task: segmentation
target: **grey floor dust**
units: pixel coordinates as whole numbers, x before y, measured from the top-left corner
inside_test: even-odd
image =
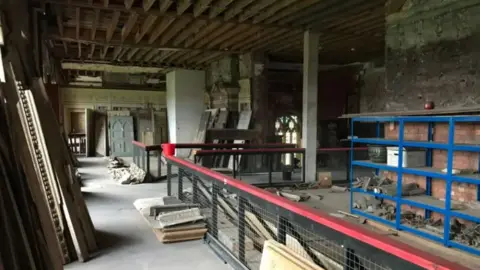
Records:
[[[100,249],[88,262],[83,263],[75,262],[64,266],[68,270],[106,270],[110,269],[121,270],[142,270],[165,269],[179,270],[184,269],[206,269],[210,270],[231,269],[212,252],[210,248],[201,241],[195,241],[171,244],[163,244],[158,241],[154,234],[138,211],[134,208],[133,203],[136,199],[142,198],[162,196],[166,195],[166,183],[159,183],[122,186],[115,183],[110,178],[107,172],[105,158],[78,158],[82,165],[81,171],[84,185],[82,191],[96,230]]]

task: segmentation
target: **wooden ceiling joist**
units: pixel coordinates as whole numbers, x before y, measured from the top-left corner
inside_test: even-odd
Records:
[[[96,32],[99,19],[100,15],[100,10],[95,10],[95,13],[93,22],[91,30],[91,39],[94,40],[95,40],[96,36]]]
[[[203,14],[210,6],[213,0],[200,0],[196,3],[195,4],[193,10],[193,16],[196,17],[197,17]]]
[[[126,9],[130,9],[132,6],[135,0],[124,0],[124,4],[126,8]]]
[[[117,45],[114,49],[113,53],[112,58],[113,61],[117,60],[117,59],[122,51],[123,49],[122,47],[118,46]]]
[[[214,6],[210,8],[209,14],[209,18],[211,19],[215,18],[221,13],[226,10],[226,8],[234,1],[232,0],[219,0]]]
[[[149,38],[148,43],[150,44],[154,43],[163,32],[172,24],[175,20],[171,18],[162,18],[160,24],[157,25],[151,34]]]
[[[84,63],[68,62],[64,62],[60,64],[64,70],[82,70],[86,71],[107,72],[130,73],[157,73],[162,72],[165,68],[157,67],[144,67],[140,66],[120,65],[115,65],[95,63]]]
[[[144,21],[138,32],[135,37],[135,42],[138,43],[142,40],[146,33],[150,31],[151,28],[157,19],[158,17],[159,16],[149,15]]]
[[[136,23],[138,18],[138,14],[136,13],[131,13],[127,21],[122,28],[121,37],[122,42],[125,41],[125,40],[129,35]]]
[[[121,15],[119,11],[115,11],[112,16],[112,17],[109,28],[107,30],[106,37],[106,41],[108,44],[112,38],[118,23],[120,16]]]
[[[161,50],[174,51],[198,51],[213,52],[224,51],[217,49],[212,48],[212,49],[204,47],[199,46],[193,47],[173,46],[173,44],[165,44],[163,45],[157,42],[150,44],[147,42],[137,42],[127,40],[123,42],[120,40],[110,40],[110,42],[106,42],[105,40],[95,39],[97,40],[91,40],[86,37],[80,37],[80,39],[77,39],[73,36],[69,36],[67,35],[63,37],[56,35],[50,35],[50,39],[68,42],[80,42],[84,44],[95,44],[101,46],[109,45],[112,46],[121,46],[125,48],[129,48],[150,49],[156,48]],[[231,53],[244,53],[241,51],[228,51]]]
[[[57,5],[72,7],[78,7],[88,9],[98,9],[108,11],[113,11],[127,13],[135,12],[142,16],[146,16],[151,15],[155,16],[170,17],[177,19],[183,18],[187,18],[211,22],[217,21],[223,23],[238,23],[238,20],[234,17],[242,12],[241,6],[242,8],[256,0],[241,0],[238,2],[233,2],[232,9],[228,8],[224,18],[210,18],[207,16],[202,16],[194,17],[194,15],[190,13],[179,14],[176,12],[169,12],[165,11],[161,8],[157,11],[153,9],[146,11],[142,8],[138,8],[133,6],[128,10],[124,5],[117,5],[109,4],[108,7],[96,4],[90,5],[76,0],[69,3],[58,0],[44,0],[45,2]],[[299,26],[292,26],[288,24],[277,25],[273,24],[259,23],[255,24],[249,20],[242,23],[244,24],[255,25],[264,28],[282,28],[299,29]],[[162,2],[161,7],[165,3],[167,3],[171,1]]]
[[[150,9],[156,1],[157,0],[143,0],[143,7],[144,11],[146,11],[150,10]]]
[[[260,13],[262,13],[263,9],[264,9],[273,4],[278,0],[262,0],[260,1],[259,1],[255,4],[252,5],[242,13],[239,17],[239,22],[243,22]]]
[[[165,0],[88,0],[34,0],[52,4],[52,18],[57,24],[49,27],[47,36],[55,56],[72,61],[87,61],[116,64],[125,63],[174,67],[199,68],[228,55],[256,51],[264,51],[278,59],[295,59],[302,56],[303,44],[302,32],[306,29],[311,29],[321,35],[320,59],[350,59],[354,62],[382,51],[385,32],[385,0],[347,0],[343,1],[329,0]],[[395,9],[402,6],[403,0],[391,0]]]
[[[88,58],[92,59],[95,51],[96,46],[95,44],[91,44],[90,47],[90,52],[88,56]]]

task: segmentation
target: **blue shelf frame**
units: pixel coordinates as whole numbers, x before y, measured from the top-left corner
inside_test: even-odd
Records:
[[[465,183],[477,185],[477,200],[480,200],[480,175],[475,176],[456,175],[452,174],[454,151],[479,152],[479,161],[478,168],[480,172],[480,144],[455,144],[455,123],[463,123],[480,122],[480,116],[406,116],[404,117],[364,117],[352,118],[350,122],[351,141],[350,162],[350,212],[393,227],[398,230],[403,230],[422,237],[441,243],[446,246],[457,248],[476,255],[480,255],[480,250],[454,241],[450,240],[450,226],[451,218],[459,218],[480,223],[480,216],[475,216],[451,210],[451,198],[452,182]],[[425,209],[425,218],[430,218],[433,211],[444,215],[443,236],[432,234],[401,224],[401,211],[397,211],[394,222],[353,208],[354,197],[355,193],[378,197],[394,202],[397,210],[400,210],[402,205],[408,205],[419,208]],[[397,191],[395,196],[373,193],[357,188],[353,188],[354,172],[354,166],[373,168],[377,175],[382,171],[391,171],[397,173]],[[443,207],[416,201],[402,196],[401,192],[404,173],[426,177],[426,196],[432,196],[432,180],[441,179],[445,181],[445,201]],[[353,149],[356,143],[395,146],[399,147],[398,166],[389,166],[385,164],[354,160]],[[426,162],[427,168],[413,168],[403,167],[403,147],[426,148]],[[428,124],[428,141],[410,141],[404,140],[405,123],[423,123]],[[355,138],[354,125],[357,122],[376,124],[376,132],[377,138]],[[446,173],[432,168],[433,162],[433,153],[434,149],[447,150],[447,168]],[[398,140],[380,138],[381,123],[398,123]],[[448,123],[448,143],[433,142],[433,133],[436,123]]]

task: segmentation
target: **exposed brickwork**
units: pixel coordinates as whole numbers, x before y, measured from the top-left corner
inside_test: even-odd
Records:
[[[457,124],[455,128],[455,143],[479,143],[480,125],[476,124],[466,123],[464,124]],[[453,183],[451,195],[452,200],[463,202],[477,201],[477,186],[464,183]],[[453,168],[458,169],[465,169],[478,170],[478,162],[479,154],[470,152],[454,152]],[[407,140],[426,141],[428,137],[428,131],[427,124],[409,124],[405,124],[404,139]],[[447,151],[441,150],[433,150],[433,163],[432,167],[440,169],[446,168],[447,164]],[[448,124],[435,124],[433,137],[435,142],[448,142]],[[444,199],[446,195],[445,186],[445,181],[442,179],[432,179],[432,196],[439,199]],[[417,183],[421,188],[426,188],[426,177],[404,174],[401,181],[405,184],[412,183]],[[385,138],[390,139],[398,139],[399,132],[398,125],[385,124]],[[408,206],[404,206],[401,211],[409,210],[424,215],[424,209],[420,209]],[[398,176],[393,172],[385,172],[387,177],[396,182]],[[436,218],[443,218],[440,214],[436,213],[431,217]]]

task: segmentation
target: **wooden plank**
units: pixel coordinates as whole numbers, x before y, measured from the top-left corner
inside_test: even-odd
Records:
[[[57,270],[63,269],[63,264],[65,263],[59,240],[58,242],[54,223],[51,217],[47,201],[39,184],[33,160],[29,151],[29,147],[25,147],[25,145],[30,146],[31,143],[27,140],[27,133],[23,131],[22,127],[20,114],[18,114],[17,107],[18,98],[15,93],[15,86],[16,78],[11,64],[6,61],[6,72],[8,80],[6,86],[2,87],[3,93],[6,95],[7,103],[10,112],[11,122],[13,126],[12,133],[17,135],[11,137],[14,141],[15,149],[20,149],[16,153],[21,163],[35,207],[37,211],[45,242],[49,248],[47,249],[52,265],[52,269]]]
[[[320,267],[300,256],[287,247],[273,240],[267,240],[264,244],[260,268],[260,270],[325,270],[324,268]]]
[[[61,152],[52,151],[52,149],[58,148],[58,143],[52,143],[51,138],[54,133],[56,134],[55,129],[51,131],[44,128],[46,122],[51,123],[50,121],[40,121],[40,115],[42,114],[42,110],[38,110],[36,104],[41,102],[35,102],[33,99],[32,91],[25,91],[26,100],[29,106],[32,117],[36,126],[36,132],[38,137],[45,141],[44,144],[48,150],[44,150],[45,158],[51,155],[53,162],[46,162],[46,167],[53,166],[55,169],[57,180],[52,186],[56,186],[58,183],[60,190],[60,194],[62,202],[63,214],[70,232],[77,255],[78,260],[81,262],[88,260],[88,249],[79,221],[80,221],[74,208],[74,204],[70,192],[68,191],[67,180],[68,179],[66,175],[62,175],[62,171],[64,173],[64,168],[60,162],[60,156],[54,155]],[[61,141],[57,139],[56,142]]]
[[[75,222],[72,223],[75,234],[85,238],[87,243],[87,252],[85,252],[84,240],[79,239],[79,246],[84,254],[86,253],[88,259],[88,249],[92,251],[97,249],[96,240],[94,234],[94,229],[81,194],[79,183],[75,181],[71,164],[66,162],[65,153],[66,146],[62,147],[58,147],[58,142],[62,140],[60,133],[54,131],[59,129],[59,125],[55,116],[47,95],[41,78],[37,78],[33,80],[33,85],[35,89],[33,92],[37,105],[40,109],[41,114],[43,114],[45,119],[50,119],[47,121],[41,121],[42,127],[44,131],[48,149],[51,150],[49,155],[53,156],[54,166],[56,170],[57,180],[64,196],[64,204]]]

